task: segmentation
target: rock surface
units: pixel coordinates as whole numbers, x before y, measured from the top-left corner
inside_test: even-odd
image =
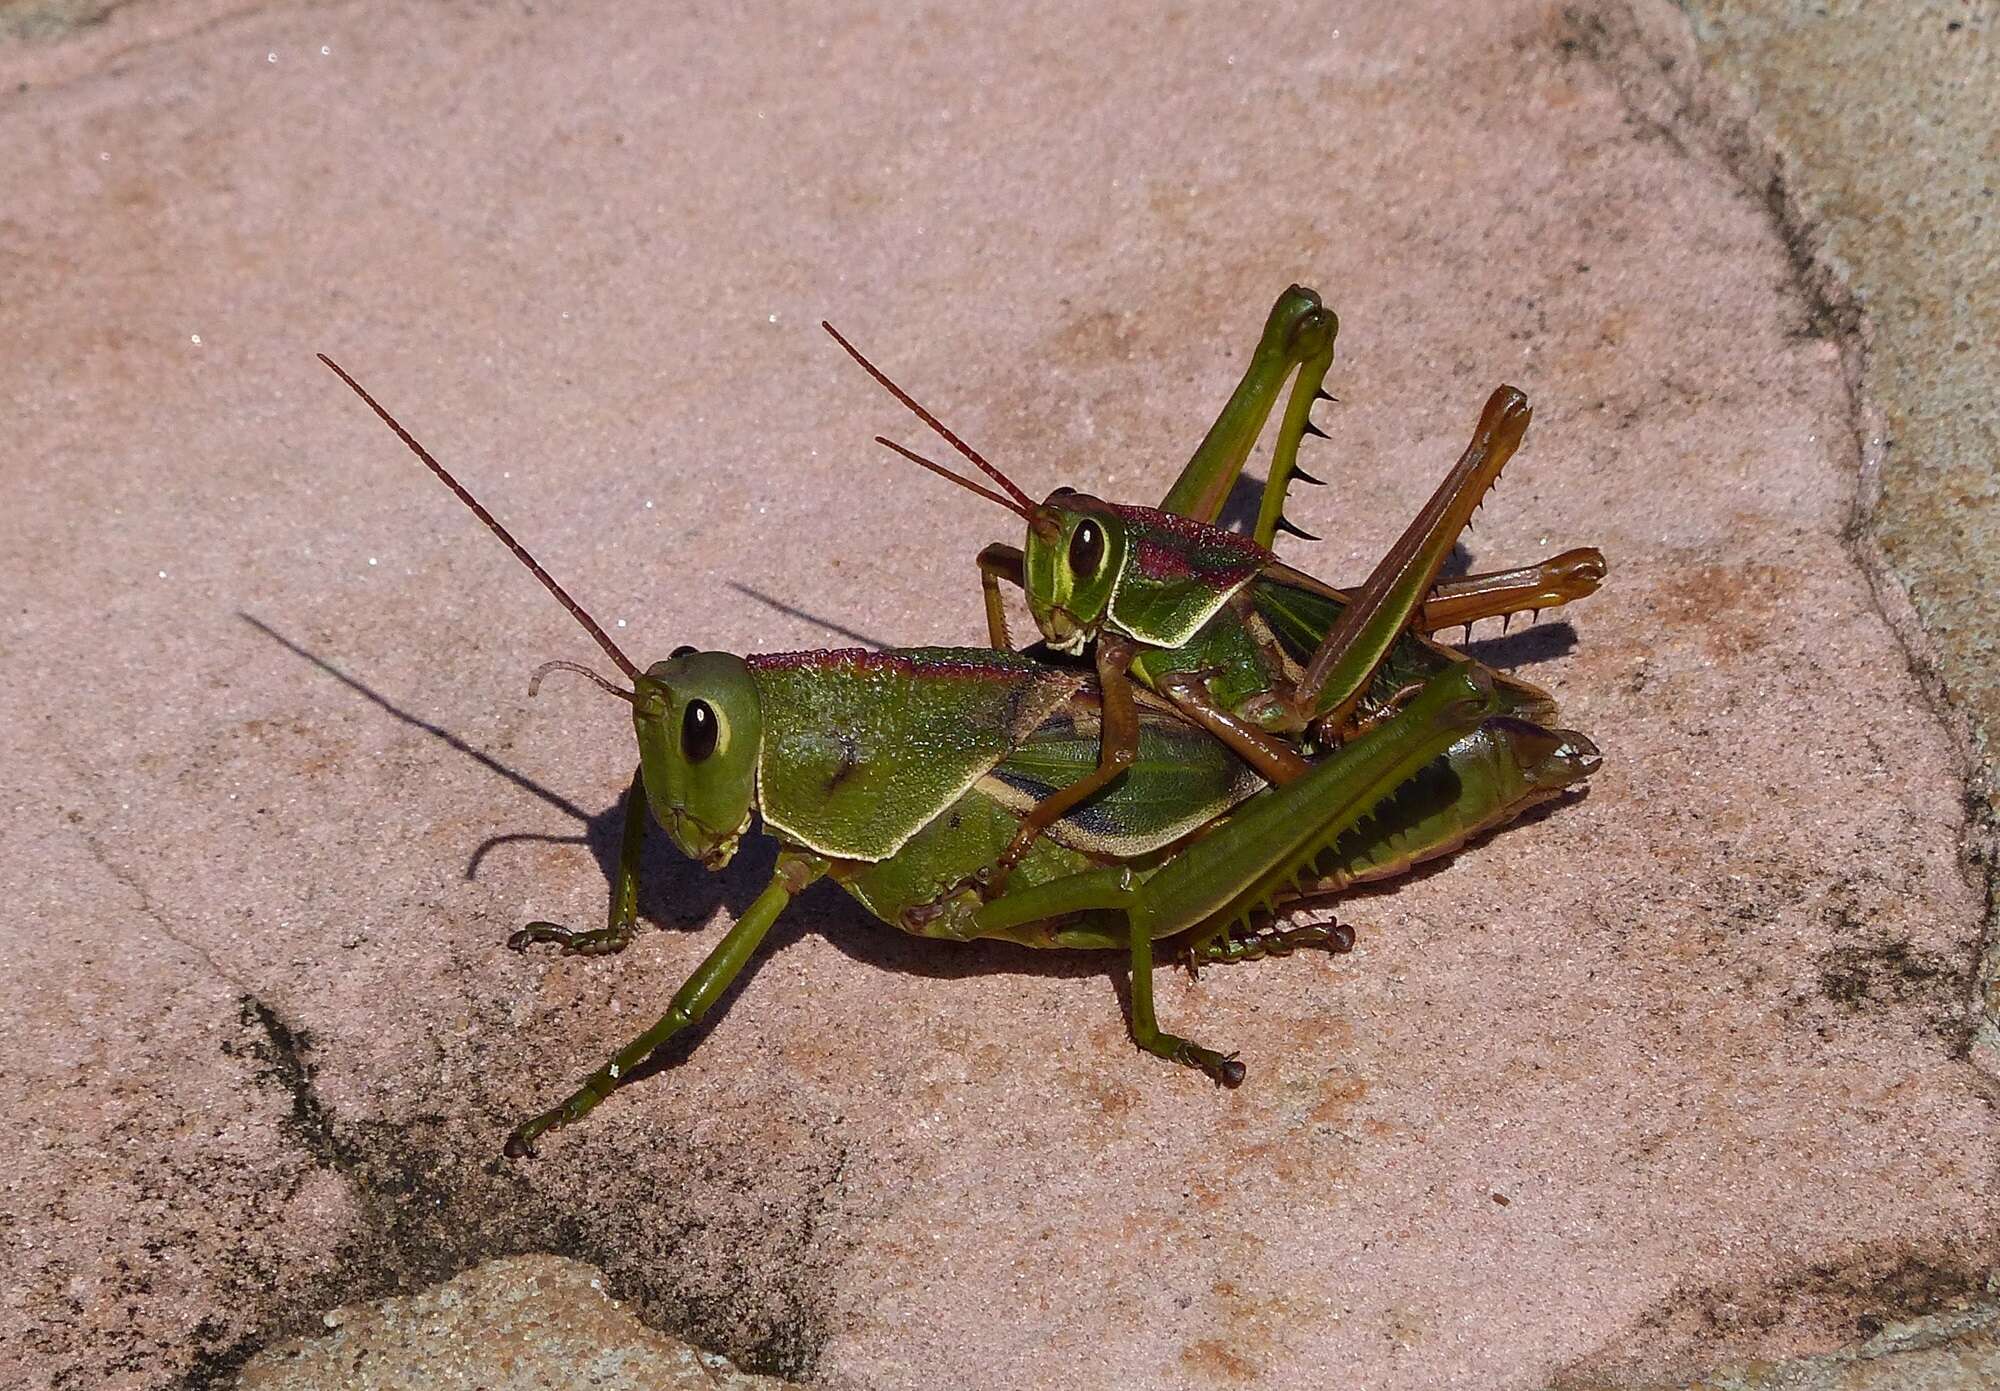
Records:
[[[755,23],[623,6],[456,10],[365,0],[322,10],[130,6],[80,37],[0,52],[5,459],[0,468],[7,941],[0,1098],[20,1124],[0,1164],[10,1268],[0,1338],[31,1380],[59,1387],[224,1386],[266,1345],[324,1329],[322,1313],[530,1251],[586,1260],[642,1320],[760,1370],[837,1386],[1227,1385],[1592,1386],[1831,1349],[1982,1290],[2000,1255],[1994,1086],[1967,1058],[1983,898],[1963,871],[1963,770],[1850,546],[1864,409],[1848,383],[1849,326],[1823,314],[1762,199],[1634,99],[1582,12],[1518,3],[1230,11],[772,9]],[[1327,540],[1285,554],[1328,576],[1359,575],[1436,481],[1498,379],[1528,391],[1538,423],[1469,543],[1482,567],[1593,542],[1613,557],[1612,583],[1563,623],[1477,646],[1552,688],[1609,755],[1589,797],[1348,908],[1356,952],[1160,979],[1164,1021],[1242,1052],[1251,1079],[1226,1096],[1128,1046],[1108,961],[904,940],[829,892],[809,895],[702,1037],[525,1167],[496,1160],[505,1131],[650,1020],[769,865],[763,853],[712,879],[662,849],[649,862],[648,933],[613,961],[523,959],[500,945],[524,918],[595,919],[631,749],[618,708],[581,684],[522,698],[526,668],[589,642],[311,358],[339,356],[476,488],[634,652],[978,640],[972,554],[1011,520],[878,457],[869,436],[909,425],[817,332],[829,316],[1028,487],[1155,495],[1200,434],[1277,289],[1298,278],[1325,290],[1346,327],[1299,522]]]
[[[246,1391],[311,1391],[328,1388],[452,1391],[530,1391],[587,1386],[612,1391],[781,1391],[791,1383],[742,1373],[723,1360],[646,1327],[602,1291],[602,1278],[587,1265],[551,1257],[519,1257],[488,1262],[425,1293],[326,1314],[326,1330],[265,1351],[245,1368],[239,1383]]]
[[[1979,1391],[2000,1384],[2000,1309],[1987,1302],[1977,1308],[1961,1309],[1885,1329],[1855,1349],[1777,1363],[1759,1362],[1718,1369],[1704,1374],[1688,1391]]]
[[[1864,441],[1871,484],[1869,530],[1935,643],[1940,675],[1952,704],[1965,709],[1990,756],[2000,729],[2000,416],[2000,335],[1994,332],[1993,307],[2000,302],[2000,176],[1991,115],[2000,96],[2000,7],[1940,0],[1898,6],[1826,5],[1787,0],[1704,0],[1692,5],[1696,56],[1708,82],[1738,92],[1773,151],[1804,251],[1833,270],[1872,328],[1859,385],[1880,416]],[[1824,82],[1830,69],[1844,74],[1838,88]]]

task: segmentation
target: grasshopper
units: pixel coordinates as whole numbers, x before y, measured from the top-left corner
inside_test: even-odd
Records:
[[[350,375],[321,358],[571,613],[630,683],[626,688],[568,660],[541,666],[578,672],[630,706],[638,746],[606,928],[580,931],[535,921],[510,937],[514,949],[545,942],[586,955],[621,951],[636,931],[640,850],[649,818],[686,854],[713,870],[727,865],[756,816],[779,850],[769,883],[675,994],[665,1013],[553,1107],[516,1127],[504,1147],[510,1157],[532,1156],[537,1137],[585,1117],[668,1039],[698,1021],[729,987],[790,901],[816,879],[832,879],[883,922],[913,934],[952,939],[996,938],[1038,947],[1124,950],[1130,958],[1130,1033],[1140,1048],[1235,1087],[1245,1075],[1240,1060],[1159,1028],[1152,991],[1155,941],[1182,938],[1192,960],[1235,961],[1312,946],[1344,951],[1353,937],[1340,927],[1270,928],[1276,910],[1456,849],[1466,838],[1587,776],[1593,758],[1562,735],[1493,718],[1501,702],[1485,669],[1464,661],[1441,668],[1392,714],[1325,756],[1291,785],[1271,787],[1230,750],[1149,696],[1136,703],[1137,749],[1122,784],[1059,818],[1020,856],[1004,893],[981,883],[1028,817],[1093,767],[1107,711],[1085,672],[990,648],[820,651],[743,656],[684,648],[642,671],[511,533]],[[1438,755],[1477,736],[1483,752],[1439,773]]]
[[[1132,683],[1157,691],[1277,785],[1303,777],[1313,748],[1337,743],[1382,717],[1429,676],[1460,656],[1428,640],[1439,630],[1554,606],[1594,592],[1606,569],[1595,549],[1575,549],[1537,565],[1438,583],[1438,572],[1458,535],[1519,444],[1532,414],[1521,392],[1503,386],[1489,399],[1470,447],[1365,584],[1351,595],[1277,561],[1269,547],[1279,529],[1307,537],[1283,517],[1282,503],[1292,477],[1319,484],[1296,465],[1302,436],[1323,434],[1309,417],[1331,363],[1339,321],[1314,292],[1294,285],[1275,303],[1244,377],[1159,508],[1120,505],[1061,487],[1039,504],[882,372],[828,323],[821,326],[882,386],[1003,489],[998,493],[880,436],[878,443],[1021,516],[1028,523],[1025,550],[989,545],[978,558],[991,642],[1010,647],[999,582],[1021,586],[1046,645],[1076,655],[1091,645],[1107,714],[1099,760],[1092,772],[1035,809],[994,872],[997,884],[1039,831],[1120,777],[1133,751]],[[1256,526],[1247,538],[1214,523],[1285,381],[1299,373],[1282,420]],[[1547,692],[1511,678],[1496,677],[1509,715],[1539,723],[1554,719],[1555,707]]]

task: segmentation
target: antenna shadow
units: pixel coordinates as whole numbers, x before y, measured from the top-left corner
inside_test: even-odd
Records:
[[[876,920],[836,886],[823,881],[809,889],[776,924],[759,961],[815,929],[848,957],[875,967],[942,979],[987,974],[1031,974],[1070,977],[1103,973],[1113,958],[1081,953],[1038,951],[1001,942],[952,943],[911,936]],[[487,857],[519,844],[582,844],[592,853],[605,880],[607,900],[617,872],[623,822],[624,788],[604,809],[593,812],[473,746],[448,729],[408,711],[362,681],[252,615],[239,611],[237,617],[258,633],[352,691],[399,722],[424,733],[577,822],[575,833],[501,832],[474,846],[464,872],[472,880]],[[775,844],[761,834],[746,836],[742,850],[722,872],[709,872],[679,853],[656,827],[650,827],[641,858],[639,908],[641,919],[669,930],[689,931],[705,923],[719,906],[738,916],[768,884],[776,856]],[[701,1034],[726,1010],[734,989],[694,1034]],[[738,983],[738,990],[757,972],[755,960]]]
[[[751,586],[730,580],[729,586],[738,592],[788,616],[805,621],[873,649],[884,650],[892,645],[881,639],[846,626],[818,614],[785,602]]]

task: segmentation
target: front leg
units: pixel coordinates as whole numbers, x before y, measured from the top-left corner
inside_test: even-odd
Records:
[[[975,920],[985,934],[999,935],[1012,927],[1089,912],[1121,913],[1125,917],[1130,953],[1130,1029],[1135,1043],[1149,1053],[1200,1070],[1221,1085],[1233,1087],[1241,1083],[1246,1071],[1239,1060],[1160,1029],[1157,1019],[1153,993],[1153,916],[1141,910],[1145,902],[1144,886],[1129,867],[1113,866],[1080,872],[995,899],[980,907]]]
[[[1143,924],[1135,914],[1130,923],[1130,964],[1131,1028],[1134,1041],[1146,1051],[1184,1066],[1197,1068],[1221,1086],[1233,1088],[1241,1084],[1247,1070],[1234,1053],[1225,1055],[1180,1036],[1166,1033],[1158,1026],[1153,999],[1153,961],[1152,940]]]
[[[531,922],[508,938],[507,947],[520,952],[535,942],[559,943],[564,955],[609,955],[622,951],[631,941],[636,929],[638,897],[638,867],[649,817],[648,802],[639,771],[635,770],[624,804],[620,854],[610,896],[607,927],[601,929],[577,931],[546,921]]]
[[[1021,826],[985,881],[986,892],[997,895],[1003,890],[1008,876],[1038,836],[1123,773],[1137,756],[1139,725],[1129,671],[1138,649],[1130,639],[1103,634],[1096,642],[1096,662],[1100,686],[1101,719],[1100,756],[1096,768],[1037,803],[1023,819]]]
[[[1216,705],[1201,673],[1177,672],[1159,678],[1159,691],[1184,717],[1217,738],[1267,782],[1279,786],[1298,780],[1311,766],[1291,745]]]
[[[979,553],[976,561],[980,576],[991,646],[998,650],[1011,650],[1011,642],[999,581],[1005,580],[1019,590],[1024,588],[1024,558],[1021,549],[996,543],[987,546]]]
[[[515,1128],[503,1150],[509,1158],[534,1157],[533,1142],[545,1132],[575,1123],[592,1110],[671,1037],[700,1019],[730,987],[773,923],[795,895],[826,871],[827,863],[788,852],[780,855],[771,882],[675,994],[666,1013],[590,1076],[564,1102]]]

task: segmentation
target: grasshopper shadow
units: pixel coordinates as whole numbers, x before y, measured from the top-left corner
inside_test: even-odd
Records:
[[[940,979],[999,973],[1071,976],[1103,973],[1106,961],[1095,954],[1039,951],[1002,942],[955,943],[910,936],[876,920],[836,886],[823,881],[811,887],[775,925],[765,947],[694,1035],[704,1034],[767,957],[816,930],[845,955],[870,966]],[[401,723],[422,732],[578,822],[578,831],[565,835],[536,832],[502,832],[474,846],[464,871],[473,880],[487,857],[518,845],[575,844],[586,846],[603,873],[607,900],[617,872],[623,824],[624,791],[602,810],[594,813],[494,758],[446,728],[407,711],[371,687],[250,614],[239,612],[238,617],[261,635],[343,685]],[[774,842],[753,830],[727,869],[710,873],[677,852],[657,826],[649,825],[641,857],[639,911],[642,921],[667,930],[692,931],[706,923],[719,906],[739,916],[767,885],[777,856]]]
[[[888,648],[890,644],[876,637],[838,623],[822,615],[788,603],[753,587],[731,580],[728,586],[741,594],[787,616],[810,623],[869,648],[880,651]]]
[[[951,941],[912,935],[880,922],[836,886],[821,881],[799,900],[797,926],[790,929],[785,941],[797,940],[811,927],[846,956],[867,966],[931,979],[951,980],[990,975],[1028,975],[1055,978],[1074,978],[1115,973],[1124,959],[1121,953],[1039,949],[999,940]],[[781,920],[777,932],[785,932],[789,924]]]
[[[1565,620],[1543,623],[1535,623],[1521,629],[1477,639],[1457,648],[1464,654],[1488,666],[1501,670],[1509,670],[1559,659],[1571,653],[1578,645],[1578,635],[1573,625]]]
[[[1129,991],[1122,952],[1039,950],[1001,941],[953,942],[908,935],[875,919],[835,885],[820,880],[805,891],[775,925],[765,943],[703,1019],[668,1040],[626,1078],[634,1083],[680,1066],[722,1022],[768,963],[809,935],[818,935],[859,966],[937,980],[1000,975],[1030,975],[1063,979],[1106,977],[1129,1020]],[[745,903],[767,882],[776,857],[775,844],[764,836],[747,841],[730,870],[744,864],[750,888]]]
[[[466,879],[475,879],[488,856],[519,844],[570,844],[586,846],[604,875],[607,899],[617,871],[623,818],[623,792],[605,809],[594,813],[466,742],[452,731],[403,709],[378,691],[249,614],[238,611],[238,618],[263,636],[346,687],[399,722],[420,731],[574,820],[579,830],[566,836],[539,832],[514,832],[492,835],[473,849],[464,871]],[[648,837],[641,865],[640,916],[650,924],[686,931],[704,922],[720,904],[740,913],[762,889],[770,871],[768,855],[760,867],[756,855],[746,854],[722,874],[711,874],[674,852],[662,837]]]

